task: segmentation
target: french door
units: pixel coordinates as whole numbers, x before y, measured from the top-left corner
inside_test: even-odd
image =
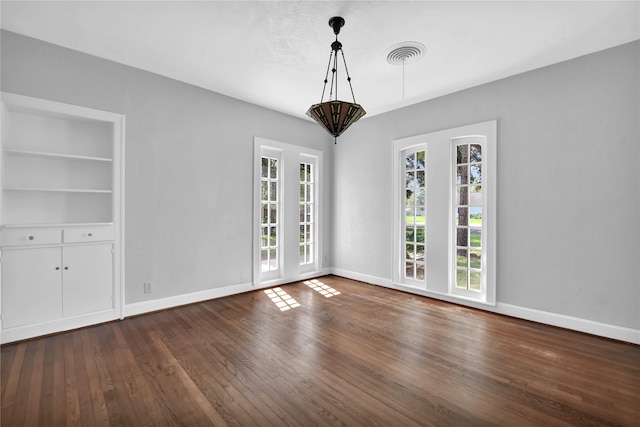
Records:
[[[255,137],[254,145],[254,285],[275,284],[300,279],[321,269],[320,218],[322,152],[304,147]]]

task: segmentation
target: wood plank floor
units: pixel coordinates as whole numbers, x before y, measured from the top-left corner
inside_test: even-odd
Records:
[[[317,280],[337,292],[328,298],[302,282],[280,286],[299,306],[282,311],[264,291],[256,291],[14,344],[2,346],[1,385],[2,389],[1,426],[125,425],[248,426],[303,426],[326,425],[359,426],[460,426],[464,425],[551,426],[573,425],[638,426],[640,422],[640,346],[605,339],[483,312],[328,275]]]

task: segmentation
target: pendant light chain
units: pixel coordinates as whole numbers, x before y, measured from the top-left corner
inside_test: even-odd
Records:
[[[324,98],[324,95],[326,90],[326,86],[328,82],[328,74],[331,64],[331,62],[333,54],[333,49],[330,54],[330,56],[329,60],[325,77],[324,81],[324,85],[321,97],[320,103],[322,103]]]
[[[346,61],[344,54],[344,52],[341,48],[340,50],[342,54],[345,70],[347,76],[347,80],[349,84],[352,95],[353,101],[355,103],[357,103],[355,99],[355,97],[352,86],[351,82],[351,78],[349,74],[347,66]]]

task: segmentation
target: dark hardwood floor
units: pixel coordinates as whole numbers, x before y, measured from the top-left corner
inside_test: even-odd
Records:
[[[306,426],[320,425],[367,426],[426,426],[499,425],[516,426],[609,425],[640,426],[640,346],[606,339],[483,312],[328,275],[317,280],[337,291],[328,298],[302,282],[280,286],[299,306],[284,311],[262,290],[200,303],[61,334],[2,346],[1,373],[2,401],[1,426],[125,425]],[[296,304],[286,297],[282,303]]]

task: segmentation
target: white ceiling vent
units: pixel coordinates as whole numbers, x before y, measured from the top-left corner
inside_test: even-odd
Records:
[[[389,64],[394,65],[401,65],[416,61],[423,56],[427,48],[421,43],[413,41],[408,41],[396,44],[387,49],[386,54],[386,59]]]

